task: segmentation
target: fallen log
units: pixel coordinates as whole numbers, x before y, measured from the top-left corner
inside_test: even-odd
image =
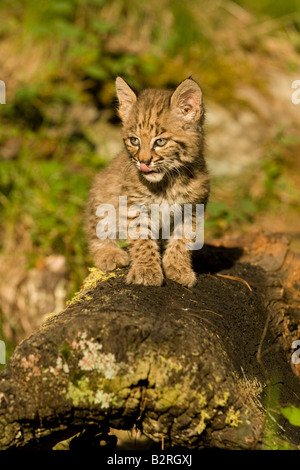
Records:
[[[299,321],[300,317],[299,288],[300,256],[290,250],[287,238],[281,234],[248,234],[235,240],[221,240],[207,244],[194,257],[194,266],[198,276],[197,285],[189,290],[169,280],[161,287],[148,287],[125,284],[127,268],[107,274],[92,268],[81,290],[61,313],[50,316],[45,322],[17,347],[0,376],[0,449],[52,449],[55,444],[84,430],[92,435],[108,435],[109,428],[128,430],[138,428],[155,443],[164,442],[164,448],[200,449],[205,448],[232,449],[291,448],[297,448],[300,443],[300,428],[290,424],[279,411],[282,406],[299,404],[300,393],[299,368],[291,360],[293,341],[300,338]]]

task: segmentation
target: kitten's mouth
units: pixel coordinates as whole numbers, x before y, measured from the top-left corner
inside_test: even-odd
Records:
[[[153,183],[161,181],[164,175],[160,168],[156,168],[154,169],[144,163],[140,163],[138,166],[139,169],[141,174],[142,174],[145,179]]]
[[[141,172],[148,174],[150,173],[154,173],[156,172],[144,163],[140,163],[140,164],[139,168]]]

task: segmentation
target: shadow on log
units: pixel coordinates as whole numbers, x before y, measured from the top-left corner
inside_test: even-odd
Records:
[[[188,449],[216,448],[223,449],[257,449],[285,445],[296,449],[300,442],[299,428],[291,425],[280,413],[279,406],[300,403],[299,369],[291,362],[293,340],[300,338],[299,323],[299,256],[289,250],[288,240],[282,235],[251,234],[235,240],[223,240],[206,245],[195,255],[194,264],[199,277],[195,288],[188,289],[168,280],[163,287],[128,286],[124,282],[126,269],[106,274],[93,268],[82,289],[62,312],[47,319],[44,324],[18,346],[0,376],[0,449],[51,449],[58,442],[86,429],[93,429],[93,435],[109,429],[139,429],[154,442],[164,442],[164,446]]]

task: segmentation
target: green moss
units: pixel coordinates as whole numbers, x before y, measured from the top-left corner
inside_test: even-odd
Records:
[[[105,272],[94,267],[89,268],[90,274],[86,278],[83,283],[82,287],[80,291],[76,292],[73,298],[67,302],[67,306],[73,305],[75,303],[79,302],[83,300],[92,300],[92,297],[87,295],[86,292],[96,287],[99,282],[104,282],[109,279],[117,276],[116,270],[115,272]]]
[[[207,410],[206,411],[205,409],[200,411],[200,419],[199,423],[196,428],[196,430],[197,434],[201,434],[204,430],[206,427],[206,421],[210,419],[211,417]]]
[[[239,427],[237,426],[243,422],[239,419],[240,413],[240,412],[241,411],[237,410],[235,412],[233,407],[230,407],[226,415],[225,422],[225,423],[231,427]]]
[[[80,370],[78,371],[76,371],[73,375],[72,380],[72,384],[77,387],[78,387],[78,382],[81,380],[85,373],[83,372],[85,371]]]
[[[165,357],[161,355],[160,357],[161,363],[165,365],[168,369],[169,370],[173,370],[177,372],[181,371],[182,369],[182,364],[174,359],[169,358],[165,358]]]
[[[81,404],[88,404],[90,405],[94,403],[94,391],[90,389],[90,385],[88,377],[83,377],[79,380],[75,386],[72,382],[69,383],[67,392],[66,397],[67,399],[71,399],[75,407]]]
[[[88,300],[86,301],[91,300],[93,299],[93,297],[86,295],[84,296],[84,300]]]
[[[149,386],[151,387],[155,385],[163,385],[167,381],[169,376],[174,375],[174,373],[180,372],[182,369],[182,364],[178,361],[173,358],[167,358],[161,355],[157,358],[153,358],[153,361],[151,361],[151,368],[148,375]],[[140,364],[143,366],[143,363]]]
[[[205,408],[203,407],[207,406],[207,400],[205,392],[198,392],[194,394],[196,395],[195,396],[198,408]]]
[[[45,318],[44,322],[46,322],[50,319],[56,316],[58,314],[55,312],[50,312],[52,313],[47,314]]]
[[[90,268],[89,267],[90,274],[84,281],[83,288],[86,289],[91,289],[95,287],[100,281],[103,282],[113,277],[116,277],[116,272],[105,272],[94,267]]]
[[[71,351],[71,350],[70,346],[66,344],[67,345],[65,345],[61,348],[59,352],[60,352],[61,356],[66,360],[64,361],[68,361],[70,357]]]
[[[95,391],[93,386],[90,381],[88,377],[83,377],[77,381],[76,385],[71,382],[69,383],[66,398],[71,399],[74,405],[74,406],[85,405],[100,405],[101,408],[105,409],[109,408],[112,403],[113,397],[114,397],[113,393],[105,392],[100,388]]]
[[[229,392],[223,392],[223,396],[219,396],[219,395],[214,396],[214,401],[217,407],[218,406],[223,407],[227,404],[229,396]]]
[[[164,387],[160,389],[152,392],[155,403],[155,410],[160,413],[165,412],[174,406],[178,407],[182,405],[182,401],[186,398],[179,387],[177,389],[173,387]]]

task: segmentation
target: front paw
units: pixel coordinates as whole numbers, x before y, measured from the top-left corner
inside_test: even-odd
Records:
[[[103,271],[111,271],[117,268],[126,267],[129,263],[129,257],[127,252],[119,248],[112,248],[106,249],[100,251],[95,257],[95,263],[98,268]]]
[[[148,286],[161,286],[164,278],[162,270],[160,266],[161,265],[149,266],[133,265],[130,269],[126,280],[127,284],[136,284]]]
[[[182,285],[188,287],[192,287],[196,284],[197,280],[196,274],[195,273],[190,267],[186,266],[175,266],[174,264],[167,262],[169,261],[164,261],[166,262],[163,262],[164,272],[166,277]]]

